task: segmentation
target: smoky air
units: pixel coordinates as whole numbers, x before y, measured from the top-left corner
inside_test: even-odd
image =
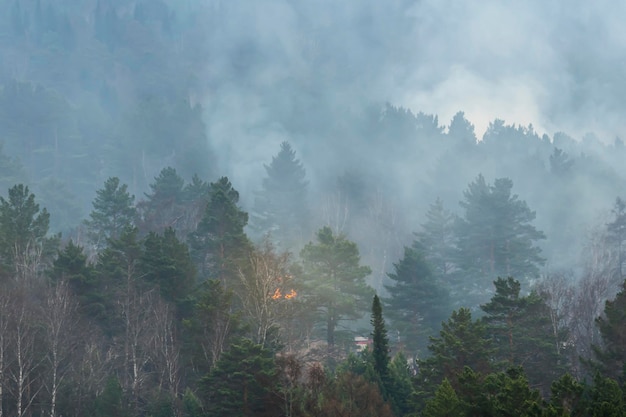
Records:
[[[407,0],[373,1],[207,0],[6,0],[0,4],[0,416],[318,416],[623,415],[626,317],[626,181],[624,43],[626,5],[604,1],[571,3]]]

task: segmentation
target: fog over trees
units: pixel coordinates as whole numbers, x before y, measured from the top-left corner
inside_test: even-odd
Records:
[[[625,413],[626,224],[625,105],[623,4],[605,2],[557,4],[413,0],[372,1],[72,0],[8,0],[0,3],[0,416],[270,416],[619,415]]]

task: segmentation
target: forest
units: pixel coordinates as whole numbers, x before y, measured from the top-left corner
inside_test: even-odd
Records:
[[[298,2],[270,0],[256,2],[175,0],[6,0],[0,8],[0,416],[188,417],[233,416],[620,416],[626,411],[626,147],[620,138],[623,80],[607,69],[623,58],[602,55],[591,39],[611,47],[615,41],[608,16],[606,32],[593,30],[598,22],[529,2],[527,8],[506,10],[493,3],[481,10],[440,9],[429,1]],[[502,40],[511,53],[496,52],[462,16],[508,17],[553,22],[555,31],[527,31],[522,50],[537,53],[551,47],[555,73],[538,64],[520,63],[513,34]],[[510,75],[518,74],[537,95],[527,113],[507,113],[515,100],[498,103],[504,114],[521,117],[511,121],[475,112],[475,96],[459,96],[443,107],[439,94],[469,72],[483,81],[480,95],[499,101],[493,90],[514,91]],[[458,30],[492,53],[490,72],[475,64],[486,56],[443,57],[440,46],[457,38],[433,23]],[[587,34],[560,38],[574,27]],[[443,80],[434,73],[454,67]],[[409,89],[423,101],[407,100]]]

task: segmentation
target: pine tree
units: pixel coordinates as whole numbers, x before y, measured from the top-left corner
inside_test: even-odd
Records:
[[[563,416],[578,417],[582,417],[586,415],[586,404],[585,386],[576,380],[569,374],[565,374],[551,384],[551,388],[550,407],[554,410],[556,415]]]
[[[612,379],[608,377],[604,377],[597,372],[593,379],[593,385],[591,389],[588,409],[586,414],[592,417],[623,417],[625,414],[624,410],[626,406],[623,392],[616,380]]]
[[[273,157],[270,165],[264,165],[267,174],[262,183],[262,190],[257,195],[255,206],[253,221],[254,228],[262,233],[270,233],[273,240],[277,243],[278,247],[284,250],[290,250],[301,243],[308,232],[308,220],[307,189],[306,172],[301,163],[296,157],[296,153],[287,141],[280,144],[280,150],[277,156]]]
[[[371,273],[370,267],[360,265],[360,258],[357,245],[342,235],[335,236],[329,227],[324,227],[317,232],[317,243],[309,242],[300,253],[306,277],[306,285],[315,302],[322,310],[326,325],[326,339],[330,349],[335,345],[335,330],[340,320],[359,318],[366,308],[368,295],[372,292],[365,282],[365,277]]]

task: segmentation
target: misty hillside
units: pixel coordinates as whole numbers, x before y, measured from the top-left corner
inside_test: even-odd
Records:
[[[465,186],[481,172],[489,181],[502,176],[513,179],[516,191],[537,213],[537,224],[549,237],[543,245],[554,267],[562,267],[578,257],[586,233],[599,222],[621,192],[623,150],[615,115],[619,113],[620,75],[608,73],[620,54],[601,54],[594,44],[615,42],[609,15],[606,30],[589,32],[598,39],[580,42],[580,34],[597,27],[600,15],[586,19],[529,2],[516,11],[491,3],[475,10],[464,4],[448,5],[409,2],[307,5],[276,1],[243,6],[230,2],[99,1],[57,2],[16,0],[2,5],[1,129],[7,168],[5,188],[19,181],[31,184],[42,203],[52,214],[53,229],[70,233],[87,214],[95,191],[109,176],[119,176],[139,198],[162,167],[173,166],[188,180],[194,173],[210,181],[227,174],[242,194],[243,207],[251,211],[264,169],[283,141],[290,142],[304,165],[310,185],[309,205],[336,195],[338,178],[348,175],[357,179],[349,191],[380,200],[395,217],[387,246],[407,244],[423,220],[427,208],[438,197],[455,213]],[[481,19],[506,32],[499,46],[479,25]],[[533,17],[536,27],[550,21],[550,27],[539,31],[521,26]],[[463,32],[471,38],[475,56],[466,49]],[[505,30],[506,24],[521,16],[522,20]],[[459,97],[460,91],[472,92],[473,96]],[[317,224],[328,221],[318,212]],[[368,247],[366,235],[358,243]],[[579,62],[586,51],[588,62]]]
[[[9,297],[0,297],[0,328],[54,316],[38,311],[32,316],[11,315],[13,298],[29,308],[68,296],[74,301],[81,364],[70,359],[31,369],[32,380],[16,380],[18,357],[0,335],[0,407],[25,416],[34,409],[54,415],[58,393],[40,376],[67,363],[68,376],[80,389],[60,385],[59,408],[72,415],[103,410],[103,392],[119,397],[129,415],[157,415],[153,405],[163,390],[178,415],[221,415],[209,388],[220,384],[232,370],[217,365],[227,350],[233,364],[248,356],[267,362],[294,352],[332,372],[373,375],[348,357],[355,335],[369,335],[371,299],[374,293],[381,295],[394,354],[401,350],[415,364],[437,373],[436,351],[440,326],[476,326],[471,332],[503,340],[498,297],[514,299],[530,319],[519,322],[521,336],[536,328],[552,335],[557,356],[517,360],[533,341],[513,353],[482,351],[486,359],[471,369],[519,383],[519,375],[495,363],[525,367],[530,383],[547,399],[550,383],[567,371],[580,380],[594,376],[586,366],[594,359],[611,368],[597,346],[610,347],[611,302],[623,296],[626,195],[625,94],[623,5],[603,2],[563,5],[534,1],[517,4],[406,0],[376,1],[68,0],[8,0],[0,3],[0,283]],[[414,405],[400,405],[384,384],[388,364],[374,362],[381,391],[375,415],[422,413],[445,378],[411,369],[412,384],[427,384]],[[49,397],[25,404],[30,382]],[[170,339],[152,340],[137,323],[151,321],[150,334],[167,334]],[[203,413],[181,412],[183,397],[197,405]],[[147,357],[141,365],[129,362],[133,348]],[[52,344],[53,337],[35,332],[32,339]],[[454,393],[461,376],[446,376]],[[176,347],[175,359],[158,349]],[[102,367],[82,373],[90,360]]]

